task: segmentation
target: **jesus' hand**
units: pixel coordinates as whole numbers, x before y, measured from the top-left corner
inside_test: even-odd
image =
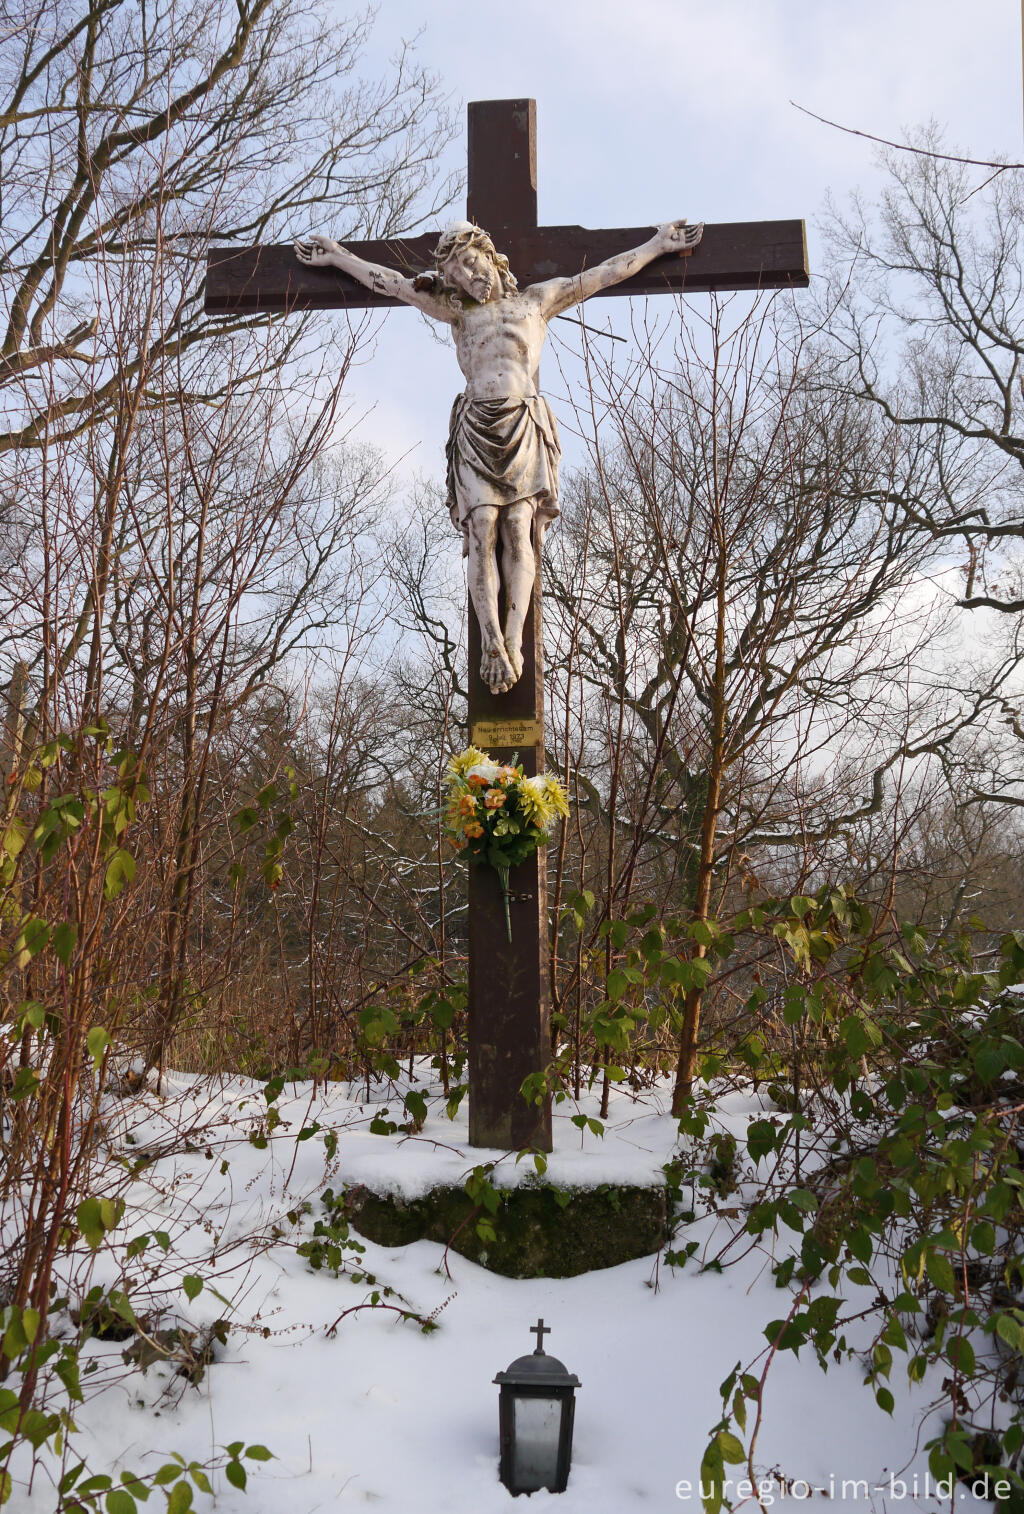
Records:
[[[679,254],[692,250],[700,242],[704,228],[703,221],[692,226],[684,219],[660,224],[657,228],[657,239],[662,245],[664,254],[675,253]]]
[[[295,239],[294,246],[297,258],[301,263],[314,267],[321,267],[335,265],[337,256],[345,251],[340,244],[328,237],[314,233],[308,240]]]

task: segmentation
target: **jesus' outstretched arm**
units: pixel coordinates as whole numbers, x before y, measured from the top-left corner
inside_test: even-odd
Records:
[[[308,239],[295,241],[294,245],[297,258],[303,264],[313,267],[336,267],[376,293],[400,300],[419,309],[433,318],[451,325],[453,317],[450,305],[429,289],[417,288],[414,280],[406,277],[397,271],[362,259],[331,238],[320,235],[312,235]]]
[[[543,316],[548,319],[581,302],[602,290],[628,278],[659,257],[674,253],[681,254],[692,250],[699,242],[703,233],[703,222],[691,226],[684,219],[661,224],[652,239],[638,247],[617,255],[574,276],[558,278],[532,285],[527,292],[530,298],[538,302]]]

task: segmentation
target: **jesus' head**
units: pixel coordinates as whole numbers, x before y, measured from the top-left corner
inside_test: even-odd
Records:
[[[444,288],[459,297],[465,295],[479,303],[511,295],[517,291],[517,283],[510,270],[507,257],[497,252],[489,235],[480,228],[467,221],[454,221],[442,233],[434,252],[434,262]]]

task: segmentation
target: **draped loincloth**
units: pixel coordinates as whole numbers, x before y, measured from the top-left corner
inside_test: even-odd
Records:
[[[454,527],[463,533],[463,556],[468,554],[469,515],[480,506],[502,507],[522,501],[534,500],[535,510],[551,521],[558,516],[558,467],[561,453],[556,421],[546,399],[537,395],[480,401],[461,393],[453,404],[446,447],[448,506]]]

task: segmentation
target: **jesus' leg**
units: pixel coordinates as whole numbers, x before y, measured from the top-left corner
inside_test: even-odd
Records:
[[[491,506],[481,506],[472,510],[468,518],[468,581],[470,594],[480,627],[482,648],[481,677],[494,694],[505,692],[516,682],[518,675],[507,653],[499,622],[498,599],[499,580],[497,561],[498,531],[498,508]]]
[[[534,516],[533,501],[522,501],[506,507],[500,513],[500,526],[502,545],[502,572],[506,602],[505,647],[517,680],[523,671],[522,643],[524,627],[536,577],[536,556],[531,532]]]

